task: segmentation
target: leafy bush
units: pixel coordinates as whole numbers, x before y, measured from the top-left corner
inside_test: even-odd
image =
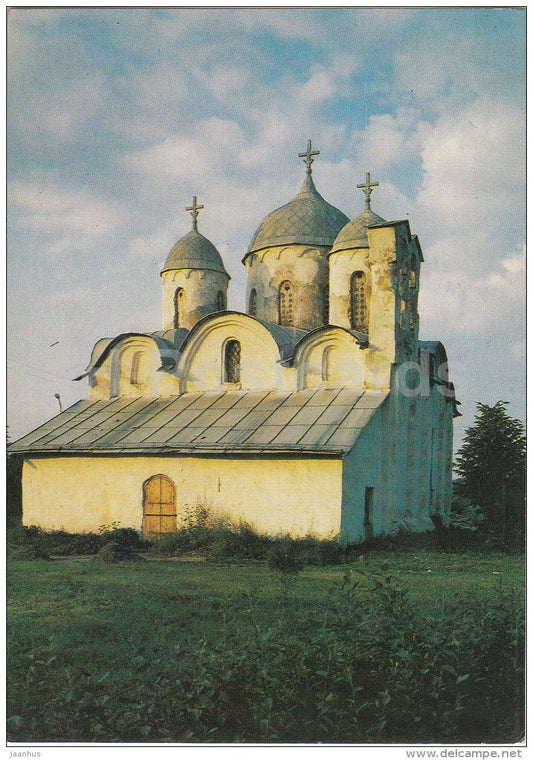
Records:
[[[65,531],[45,531],[33,526],[28,527],[22,526],[8,530],[8,552],[12,558],[16,558],[15,547],[33,547],[34,551],[43,555],[52,556],[94,555],[108,544],[112,543],[131,548],[136,551],[145,551],[151,546],[132,528],[120,528],[115,524],[111,526],[102,526],[98,534],[92,533],[71,534]],[[22,558],[21,553],[18,551],[18,558]]]

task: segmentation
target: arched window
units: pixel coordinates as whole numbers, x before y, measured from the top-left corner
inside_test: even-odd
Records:
[[[255,288],[253,288],[250,293],[249,302],[249,308],[248,313],[252,316],[256,316],[257,312],[257,293]]]
[[[368,312],[367,295],[366,276],[363,271],[356,271],[351,275],[350,296],[351,328],[364,333],[368,333]]]
[[[175,293],[174,298],[174,328],[177,329],[183,326],[184,316],[185,297],[185,293],[183,288],[178,288]]]
[[[294,308],[294,289],[292,283],[289,281],[285,281],[281,283],[279,290],[279,324],[283,326],[293,326]]]
[[[147,371],[147,357],[145,351],[136,351],[133,355],[131,364],[130,379],[130,385],[141,385],[146,381]]]
[[[143,532],[144,536],[176,531],[176,489],[172,480],[165,475],[159,474],[148,479],[143,485]]]
[[[223,291],[219,290],[217,293],[217,311],[221,311],[225,309],[225,302],[224,295]]]
[[[235,340],[230,340],[225,344],[224,353],[224,381],[227,383],[240,383],[240,378],[241,350],[241,345],[239,341]]]
[[[327,382],[330,378],[331,372],[331,353],[334,347],[330,346],[324,349],[322,357],[322,380]]]

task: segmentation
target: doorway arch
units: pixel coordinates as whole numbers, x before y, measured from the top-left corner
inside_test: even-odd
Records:
[[[148,536],[175,531],[177,526],[176,489],[172,480],[165,475],[157,474],[145,481],[143,485],[143,535]]]

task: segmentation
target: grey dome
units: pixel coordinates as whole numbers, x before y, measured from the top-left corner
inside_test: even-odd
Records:
[[[200,269],[217,271],[227,274],[223,264],[221,256],[213,244],[201,234],[197,230],[193,229],[178,241],[171,250],[163,267],[162,272],[180,269]]]
[[[256,231],[248,248],[248,254],[267,247],[290,244],[302,244],[326,246],[331,246],[342,227],[349,221],[348,217],[339,210],[324,200],[317,190],[309,172],[305,178],[300,190],[294,199],[267,215],[260,224]]]
[[[369,247],[367,231],[370,225],[386,224],[386,220],[375,213],[369,208],[366,208],[361,214],[343,227],[338,234],[332,246],[331,253],[342,250],[356,248]]]

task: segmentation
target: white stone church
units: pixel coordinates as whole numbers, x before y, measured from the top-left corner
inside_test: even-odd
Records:
[[[199,206],[195,196],[191,207],[192,229],[172,247],[162,271],[163,329],[152,333],[126,333],[96,342],[86,373],[90,389],[89,399],[80,401],[10,446],[11,451],[23,454],[23,524],[76,532],[95,531],[111,522],[151,534],[175,530],[187,512],[201,502],[214,513],[242,520],[264,533],[338,537],[351,544],[378,535],[432,530],[435,516],[445,521],[450,508],[452,469],[452,418],[458,414],[444,347],[439,341],[419,341],[418,299],[422,250],[407,221],[386,221],[371,209],[370,196],[377,184],[366,174],[364,211],[353,220],[327,202],[316,189],[312,175],[315,152],[310,141],[302,156],[307,168],[302,187],[292,200],[268,214],[260,223],[242,260],[246,270],[246,314],[226,309],[228,275],[216,246],[198,231]]]

